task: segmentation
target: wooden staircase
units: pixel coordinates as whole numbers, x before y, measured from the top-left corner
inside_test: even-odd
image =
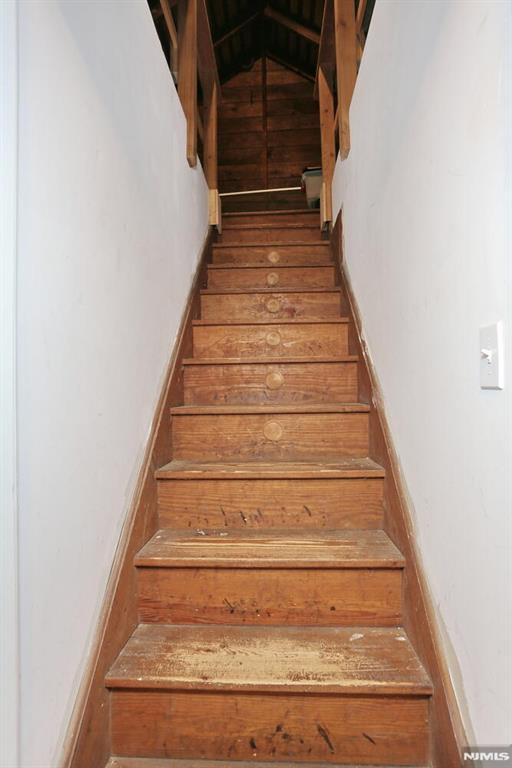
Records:
[[[383,530],[384,469],[369,457],[369,404],[358,400],[358,358],[349,353],[349,320],[341,315],[340,293],[329,243],[319,237],[317,213],[285,213],[228,215],[208,269],[208,287],[201,292],[201,319],[193,323],[193,358],[183,360],[184,404],[172,409],[172,461],[157,471],[160,529],[137,554],[139,625],[113,665],[105,682],[111,693],[111,768],[217,768],[221,766],[322,765],[424,766],[429,763],[431,683],[401,625],[404,558]]]

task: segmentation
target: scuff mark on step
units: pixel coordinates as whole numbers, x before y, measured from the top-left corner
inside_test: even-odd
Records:
[[[321,725],[317,723],[317,730],[322,739],[324,740],[327,745],[329,749],[331,754],[335,754],[335,750],[331,741],[328,731]]]
[[[249,742],[251,749],[256,750],[257,750],[257,745],[255,740],[252,736]]]
[[[303,506],[303,507],[307,514],[310,518],[313,516],[311,511],[308,506],[304,505]]]
[[[364,732],[362,733],[363,737],[364,737],[374,745],[376,745],[376,741],[370,736],[366,733]]]
[[[234,614],[236,610],[236,606],[230,603],[230,601],[226,598],[224,598],[223,603],[228,607],[230,614]]]
[[[248,521],[246,516],[244,515],[243,511],[240,510],[239,513],[244,524],[247,524]]]

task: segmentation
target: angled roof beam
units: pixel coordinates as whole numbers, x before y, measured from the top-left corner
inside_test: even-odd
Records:
[[[269,18],[299,35],[318,45],[320,44],[320,35],[314,30],[292,19],[278,11],[268,6],[264,10],[265,17]]]
[[[272,51],[267,49],[266,52],[266,56],[270,59],[274,61],[287,69],[296,73],[308,80],[314,83],[314,78],[311,73],[307,72],[295,63],[293,63],[280,57]]]
[[[170,63],[171,71],[176,83],[178,75],[178,35],[171,9],[171,5],[169,0],[160,0],[160,10],[163,15],[170,41]]]
[[[261,10],[259,10],[255,13],[253,13],[244,19],[238,24],[224,34],[214,42],[214,48],[220,45],[235,34],[257,19],[261,15]]]

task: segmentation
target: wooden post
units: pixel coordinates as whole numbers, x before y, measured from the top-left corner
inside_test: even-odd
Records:
[[[320,120],[322,167],[324,190],[322,212],[322,227],[328,222],[332,221],[332,181],[335,164],[335,145],[334,132],[335,128],[334,117],[334,104],[331,83],[332,73],[327,73],[321,64],[318,71],[318,85]]]
[[[344,159],[348,156],[350,148],[350,138],[349,109],[357,75],[356,56],[356,33],[354,0],[334,0],[335,40],[336,63],[338,94],[338,122],[340,153],[341,158]]]
[[[190,166],[195,167],[197,163],[197,0],[179,0],[178,13],[178,68],[179,72],[178,91],[187,122],[187,159]]]
[[[206,100],[204,114],[204,162],[206,179],[209,189],[218,189],[218,166],[217,147],[218,143],[217,138],[217,118],[218,114],[217,101],[217,86],[215,82],[212,82],[210,93],[206,95]]]
[[[204,167],[205,175],[209,190],[209,224],[213,226],[219,227],[220,223],[220,212],[219,208],[220,200],[218,192],[218,94],[217,83],[213,80],[209,92],[205,95],[206,100],[204,112]]]

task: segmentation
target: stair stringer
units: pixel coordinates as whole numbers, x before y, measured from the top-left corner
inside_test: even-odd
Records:
[[[359,355],[359,401],[370,403],[370,457],[385,468],[384,514],[383,529],[406,558],[403,592],[403,625],[432,681],[434,689],[431,701],[431,748],[433,768],[461,768],[462,746],[468,742],[449,672],[433,603],[419,553],[410,505],[410,499],[384,408],[384,402],[377,374],[363,336],[363,325],[358,306],[343,259],[342,211],[340,211],[331,235],[332,250],[341,288],[343,311],[349,319],[349,354]]]

